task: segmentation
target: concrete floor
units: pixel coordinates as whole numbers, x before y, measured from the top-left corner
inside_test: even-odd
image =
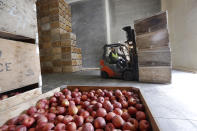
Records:
[[[114,79],[104,79],[100,78],[99,70],[91,70],[87,71],[83,71],[75,73],[61,74],[53,74],[43,75],[43,91],[45,92],[55,88],[62,85],[96,85],[103,86],[101,85],[110,86],[131,86],[135,87],[140,88],[143,95],[158,125],[162,131],[197,131],[197,78],[197,74],[183,72],[177,71],[173,71],[172,76],[172,84],[165,85],[159,84],[152,84],[133,82]]]

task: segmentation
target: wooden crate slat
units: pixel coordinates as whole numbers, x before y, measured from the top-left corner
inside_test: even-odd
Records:
[[[161,83],[171,83],[171,66],[158,66],[156,67],[139,67],[139,80],[140,82]]]
[[[17,41],[2,39],[0,39],[0,66],[0,93],[4,92],[22,87],[33,84],[39,82],[40,70],[40,64],[39,55],[37,51],[37,45]]]
[[[25,101],[29,100],[33,98],[35,98],[41,95],[42,93],[42,92],[41,88],[37,88],[32,90],[13,96],[3,100],[0,100],[0,112],[3,111],[4,111],[9,108],[24,102]]]
[[[167,50],[142,50],[144,51],[139,50],[138,53],[138,64],[140,67],[143,66],[141,67],[146,66],[171,66],[171,52],[168,48]]]
[[[169,37],[168,30],[166,29],[161,29],[163,30],[154,31],[156,32],[147,33],[142,35],[136,36],[136,45],[138,49],[147,49],[151,48],[149,49],[156,48],[162,48],[169,47]]]
[[[143,34],[156,31],[160,29],[166,29],[167,27],[167,21],[166,16],[167,18],[167,12],[162,12],[158,13],[150,17],[141,19],[139,20],[134,21],[134,25],[136,34],[137,36]]]

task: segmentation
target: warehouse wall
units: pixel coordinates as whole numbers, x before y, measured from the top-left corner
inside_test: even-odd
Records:
[[[134,20],[136,20],[153,14],[159,12],[161,9],[161,1],[159,0],[109,0],[109,7],[111,16],[110,19],[111,27],[110,25],[111,38],[111,42],[116,42],[120,41],[124,42],[126,40],[126,36],[124,31],[122,31],[122,27],[129,25],[131,25],[133,28],[133,24]]]
[[[36,15],[35,0],[0,0],[0,31],[10,32],[14,34],[20,35],[32,38],[35,38],[35,35],[37,30]]]
[[[72,17],[72,28],[74,33],[76,33],[77,37],[77,44],[82,50],[83,63],[83,67],[90,68],[99,67],[99,60],[101,59],[103,51],[102,47],[106,44],[106,26],[105,7],[105,0],[84,0],[77,2],[71,3]]]
[[[197,53],[197,25],[196,27],[197,21],[197,1],[195,0],[162,0],[162,9],[164,10],[168,10],[169,18],[169,22],[170,38],[172,50],[172,57],[173,67],[174,69],[191,70],[197,70],[197,59],[196,61]]]

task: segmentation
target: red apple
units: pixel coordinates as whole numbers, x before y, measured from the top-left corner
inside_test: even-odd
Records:
[[[115,116],[117,115],[113,112],[109,112],[106,116],[106,120],[109,121],[111,121],[114,116]]]
[[[146,116],[144,112],[140,111],[139,110],[136,114],[136,119],[139,120],[145,120],[146,118]]]
[[[131,97],[128,99],[128,102],[129,106],[134,106],[137,102],[135,98]]]
[[[105,119],[101,117],[97,117],[94,122],[94,127],[98,129],[101,129],[105,127],[106,125]]]
[[[72,121],[73,121],[73,117],[69,115],[66,115],[63,120],[64,125],[65,124],[67,124]]]
[[[135,126],[131,123],[129,122],[125,122],[122,129],[125,130],[136,131],[136,130]]]
[[[139,129],[142,131],[148,131],[150,127],[150,125],[148,121],[146,120],[141,120],[139,123]]]
[[[103,105],[107,112],[109,112],[113,111],[114,108],[110,101],[105,101]]]
[[[23,125],[24,125],[29,128],[30,127],[34,124],[35,120],[33,117],[29,117],[23,120]]]
[[[77,127],[82,126],[82,125],[84,122],[84,118],[81,116],[76,115],[75,117],[74,115],[74,122],[76,123]]]
[[[13,118],[9,120],[8,120],[6,124],[9,125],[16,125],[19,121],[19,117],[18,116]]]
[[[90,123],[85,123],[82,127],[82,131],[94,131],[94,128],[92,124]]]
[[[96,111],[92,111],[91,114],[91,116],[95,118],[96,116]]]
[[[49,103],[53,103],[57,102],[57,98],[53,96],[54,97],[51,97],[49,101],[51,102]]]
[[[65,107],[69,106],[69,101],[67,99],[63,99],[61,103],[62,106]]]
[[[47,123],[48,121],[47,117],[43,116],[40,116],[37,121],[38,125],[40,123]]]
[[[103,108],[99,108],[97,111],[97,115],[96,113],[97,117],[105,117],[107,114],[106,110]]]
[[[123,108],[128,108],[128,102],[126,101],[122,101],[121,103]]]
[[[120,108],[115,108],[113,112],[116,114],[121,116],[123,112]]]
[[[128,112],[124,112],[121,116],[126,122],[130,117],[131,119],[131,117]]]
[[[120,102],[116,102],[113,104],[114,108],[122,108],[122,106]]]
[[[53,120],[56,118],[56,114],[52,113],[48,113],[47,116],[49,122],[55,121]]]
[[[31,128],[27,131],[36,131],[36,128]]]
[[[8,125],[4,125],[0,127],[0,131],[7,131],[9,126]]]
[[[82,115],[85,119],[90,115],[89,112],[85,111],[82,111],[80,114],[81,117]]]
[[[66,110],[65,107],[58,106],[56,110],[57,110],[57,114],[64,114]]]
[[[113,125],[117,128],[121,128],[123,126],[124,122],[124,121],[121,116],[117,115],[113,117],[112,120]]]
[[[56,119],[58,122],[63,122],[64,120],[64,115],[58,115]]]
[[[105,127],[105,131],[114,131],[115,129],[114,125],[112,123],[108,123]]]
[[[77,127],[75,123],[73,122],[69,122],[66,127],[68,131],[76,131]]]
[[[138,129],[138,125],[139,125],[137,120],[133,118],[129,118],[128,121],[129,122],[131,122],[136,128],[137,129]]]
[[[99,97],[98,100],[99,103],[104,103],[104,97]]]
[[[35,106],[31,106],[27,111],[27,114],[30,115],[31,115],[37,112],[37,108]]]
[[[55,126],[53,123],[46,123],[43,128],[43,131],[48,131],[52,130]]]
[[[144,106],[141,104],[136,104],[135,106],[138,111],[143,111],[144,110]]]
[[[70,105],[68,108],[68,113],[71,115],[76,115],[78,112],[78,108],[74,105]]]
[[[64,123],[58,123],[55,127],[55,131],[60,131],[65,130],[66,126]]]
[[[131,115],[135,115],[137,111],[137,109],[135,107],[131,106],[128,108],[128,113]]]
[[[82,101],[86,101],[87,100],[87,96],[86,95],[82,95],[81,99]]]
[[[16,125],[16,130],[14,131],[27,131],[27,127],[26,127],[23,125],[18,125],[17,127]]]
[[[94,117],[90,116],[89,115],[86,119],[86,123],[92,123],[94,121]]]

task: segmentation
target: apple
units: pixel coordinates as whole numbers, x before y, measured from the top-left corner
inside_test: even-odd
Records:
[[[129,106],[134,106],[137,102],[135,98],[131,97],[128,99],[128,102]]]
[[[7,131],[9,126],[8,125],[4,125],[0,127],[0,131]]]
[[[57,112],[57,111],[56,107],[51,107],[50,110],[50,112],[56,114]]]
[[[119,90],[115,90],[115,96],[118,97],[122,96],[123,95],[121,91],[118,89]]]
[[[117,115],[113,117],[112,120],[113,125],[117,128],[121,128],[123,126],[124,122],[124,121],[121,116]]]
[[[24,119],[22,124],[29,128],[30,127],[34,124],[35,120],[33,117],[29,117],[25,119]]]
[[[16,131],[16,125],[9,125],[8,130],[9,131]]]
[[[64,107],[59,106],[55,109],[57,110],[57,114],[64,114],[66,110],[66,108]]]
[[[105,127],[106,125],[105,119],[101,117],[97,117],[94,121],[94,127],[97,129],[101,129]]]
[[[114,108],[122,108],[122,106],[120,102],[116,102],[113,104]]]
[[[77,127],[75,123],[73,122],[69,122],[66,127],[68,131],[76,131]]]
[[[68,111],[69,115],[76,115],[78,113],[78,109],[75,105],[71,105],[68,107]]]
[[[150,127],[150,125],[148,121],[146,120],[141,120],[139,123],[139,129],[142,131],[148,131]]]
[[[36,128],[31,128],[27,131],[36,131]]]
[[[32,106],[25,112],[29,115],[31,115],[37,112],[37,108],[34,106]]]
[[[47,117],[43,116],[40,116],[37,121],[38,125],[40,123],[47,123],[48,121]]]
[[[64,93],[60,92],[55,92],[54,95],[57,99],[59,97]]]
[[[48,131],[52,130],[55,126],[53,123],[46,123],[43,128],[43,131]]]
[[[94,128],[92,124],[90,123],[85,123],[82,127],[82,131],[94,131]]]
[[[82,126],[84,122],[84,118],[81,116],[76,115],[75,117],[74,115],[74,122],[76,123],[77,127]]]
[[[138,125],[139,125],[137,120],[133,118],[129,118],[128,121],[129,122],[130,122],[134,125],[136,129],[138,129]]]
[[[126,101],[122,101],[121,103],[123,108],[128,108],[128,102]]]
[[[104,103],[104,97],[99,97],[98,100],[99,103]]]
[[[80,97],[76,97],[74,100],[77,105],[80,104],[80,100],[81,102]]]
[[[103,105],[107,112],[109,112],[113,111],[114,108],[110,101],[106,100],[108,101],[105,101]]]
[[[116,114],[121,116],[123,112],[120,108],[115,108],[113,112]]]
[[[144,110],[144,106],[141,104],[136,104],[135,106],[138,111],[143,111]]]
[[[107,114],[106,110],[103,108],[99,108],[96,113],[97,117],[105,117]]]
[[[80,116],[83,116],[85,120],[90,114],[88,113],[90,112],[88,112],[84,110],[84,112],[83,110],[80,114]]]
[[[47,116],[49,122],[51,122],[55,120],[56,116],[56,114],[52,113],[48,113]]]
[[[27,127],[23,125],[18,125],[17,127],[16,125],[16,130],[14,131],[27,131]]]
[[[105,127],[105,131],[115,131],[115,128],[113,124],[111,123],[107,123],[107,125]]]
[[[28,118],[29,116],[27,114],[23,114],[19,116],[17,121],[18,121],[19,124],[22,124],[24,120]]]
[[[144,112],[140,111],[139,110],[136,114],[136,119],[139,120],[145,120],[146,118],[146,116]]]
[[[87,100],[87,96],[86,95],[82,95],[81,99],[82,101],[86,101]]]
[[[128,108],[128,113],[131,115],[135,115],[137,111],[137,109],[135,107],[131,106]]]
[[[55,131],[60,131],[65,130],[66,126],[64,123],[59,123],[55,126],[54,130],[55,128]]]
[[[57,102],[57,98],[53,96],[53,97],[50,98],[49,102],[52,103],[56,103]]]
[[[113,112],[109,112],[106,116],[106,120],[109,121],[111,121],[114,116],[115,116],[117,115]]]
[[[125,130],[136,131],[136,130],[135,126],[131,123],[129,122],[125,122],[122,129]]]
[[[68,124],[69,122],[73,121],[73,117],[70,115],[66,115],[63,120],[63,121],[64,124]]]
[[[94,117],[90,116],[89,115],[86,119],[86,123],[92,123],[94,121]]]
[[[56,119],[58,122],[63,122],[64,120],[64,115],[58,115]]]
[[[69,101],[67,99],[63,99],[61,102],[61,105],[64,107],[68,107],[69,105]]]
[[[126,122],[130,117],[131,119],[131,117],[128,112],[124,112],[121,116]]]
[[[91,116],[95,118],[96,116],[96,111],[92,111],[91,114]]]

